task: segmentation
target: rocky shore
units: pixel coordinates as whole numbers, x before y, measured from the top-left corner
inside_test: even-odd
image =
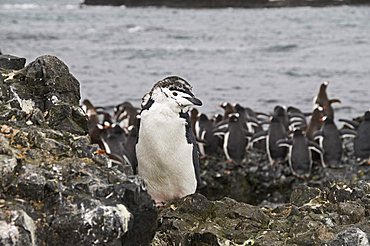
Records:
[[[299,179],[292,175],[288,165],[270,165],[265,155],[256,152],[248,155],[246,165],[226,164],[222,156],[214,156],[201,161],[201,171],[202,181],[198,193],[170,203],[159,209],[155,208],[140,177],[133,175],[131,166],[113,163],[96,145],[92,145],[88,136],[86,118],[79,106],[80,100],[79,82],[70,74],[67,66],[54,56],[41,56],[23,68],[16,58],[1,60],[0,91],[0,245],[301,245],[369,245],[370,227],[370,165],[357,162],[353,156],[353,145],[347,141],[343,168],[333,169],[315,165],[309,179]]]
[[[123,5],[129,7],[140,7],[153,6],[160,7],[183,8],[254,8],[290,7],[309,6],[316,7],[332,6],[345,5],[366,5],[370,4],[369,0],[298,0],[255,0],[251,1],[245,0],[216,0],[218,1],[203,0],[132,0],[85,0],[83,4],[88,5],[104,5],[119,6]]]

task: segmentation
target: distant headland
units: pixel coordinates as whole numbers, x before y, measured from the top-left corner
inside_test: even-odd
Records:
[[[84,0],[84,5],[104,5],[119,6],[123,5],[129,7],[137,7],[154,6],[161,7],[184,8],[225,8],[229,7],[236,8],[261,8],[284,7],[296,7],[303,6],[322,7],[327,6],[350,5],[370,5],[370,0]]]

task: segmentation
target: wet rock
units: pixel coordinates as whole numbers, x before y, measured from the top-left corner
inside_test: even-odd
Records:
[[[0,207],[1,205],[0,214],[0,245],[25,245],[36,246],[36,232],[35,230],[36,228],[34,220],[23,210],[5,202],[4,200],[0,200]]]
[[[368,245],[367,237],[370,233],[370,226],[369,222],[370,211],[365,202],[353,196],[348,202],[338,202],[329,200],[328,196],[333,196],[329,183],[321,189],[310,187],[306,185],[297,186],[293,192],[291,200],[303,206],[298,207],[292,203],[276,204],[272,207],[255,206],[239,202],[229,198],[224,198],[217,201],[210,201],[198,193],[173,202],[161,209],[158,221],[159,226],[151,245],[166,245],[170,244],[181,245],[291,245]],[[366,184],[350,185],[351,189],[360,191],[367,195],[368,193]],[[306,193],[303,198],[299,200],[298,195]]]
[[[24,68],[26,61],[26,59],[24,58],[16,57],[16,56],[0,54],[0,68],[11,70],[18,70]]]
[[[0,105],[0,245],[148,245],[154,236],[158,212],[141,178],[132,175],[132,168],[128,165],[112,166],[108,157],[97,150],[99,146],[91,145],[89,137],[84,134],[85,117],[78,106],[79,94],[78,81],[68,72],[68,68],[56,57],[46,56],[39,58],[21,70],[5,73],[3,87],[9,94],[3,92]]]
[[[343,231],[342,231],[335,236],[335,239],[328,243],[328,246],[365,246],[369,245],[369,242],[368,237],[365,232],[364,232],[358,228],[349,228]]]
[[[303,205],[308,203],[314,199],[320,197],[321,193],[320,189],[316,188],[312,188],[304,185],[297,185],[299,186],[295,187],[291,195],[290,202],[295,205],[298,206],[303,206]]]
[[[155,237],[151,245],[167,245],[171,244],[180,245],[200,245],[201,242],[205,245],[226,245],[227,242],[242,243],[268,228],[269,218],[260,208],[244,203],[239,203],[234,200],[229,198],[225,198],[219,201],[210,201],[200,194],[194,194],[171,204],[165,207],[160,213],[159,226]],[[260,228],[262,231],[257,232],[256,228]]]

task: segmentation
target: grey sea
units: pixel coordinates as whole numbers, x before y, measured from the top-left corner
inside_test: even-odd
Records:
[[[308,7],[265,9],[202,9],[140,8],[80,6],[80,2],[73,0],[0,0],[0,50],[5,54],[11,54],[27,58],[27,63],[44,54],[55,55],[68,65],[72,74],[80,81],[82,99],[87,98],[98,106],[111,106],[127,100],[139,106],[141,98],[155,82],[169,75],[179,75],[193,84],[195,94],[203,100],[204,105],[200,110],[209,114],[222,111],[218,106],[222,101],[236,102],[262,112],[271,112],[275,105],[297,106],[304,111],[311,111],[314,98],[322,81],[330,81],[328,92],[330,98],[339,98],[343,103],[334,105],[338,118],[351,118],[361,115],[370,108],[370,8],[348,6],[317,8]]]

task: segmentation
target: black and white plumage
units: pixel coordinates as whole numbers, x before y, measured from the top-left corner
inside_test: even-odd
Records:
[[[115,107],[114,110],[114,116],[116,123],[120,125],[121,128],[126,129],[130,126],[134,126],[137,125],[137,119],[136,117],[138,113],[138,109],[133,106],[130,102],[123,102]]]
[[[245,155],[247,146],[253,134],[247,131],[243,124],[246,122],[241,122],[239,113],[232,113],[228,115],[228,122],[226,125],[222,125],[214,131],[214,135],[221,137],[223,142],[222,147],[226,158],[228,162],[237,164],[241,164],[243,162]]]
[[[323,151],[322,160],[322,164],[325,168],[328,166],[332,168],[336,168],[341,167],[341,163],[343,151],[342,144],[342,137],[356,137],[356,132],[347,129],[343,129],[339,130],[334,122],[332,118],[325,118],[324,123],[321,129],[314,134],[314,139],[319,141],[319,144]]]
[[[321,149],[319,145],[314,142],[308,140],[301,130],[297,129],[293,133],[293,137],[290,139],[280,140],[277,142],[279,147],[284,147],[288,148],[288,160],[290,168],[292,174],[300,178],[308,178],[310,175],[312,167],[312,155],[311,151],[314,151],[321,155],[323,154]]]
[[[287,153],[286,148],[278,146],[277,141],[282,139],[286,139],[288,136],[285,125],[281,121],[279,117],[273,116],[270,123],[267,131],[261,131],[253,135],[252,139],[251,139],[249,147],[253,147],[254,143],[255,143],[264,139],[266,140],[266,152],[268,157],[271,164],[277,163],[285,161]]]
[[[313,140],[315,132],[320,130],[322,126],[323,122],[324,113],[323,112],[323,107],[316,105],[312,113],[311,117],[306,130],[306,137],[311,140]]]
[[[370,111],[366,111],[364,115],[363,120],[359,125],[357,129],[357,135],[354,140],[354,153],[356,157],[363,159],[370,159]]]
[[[328,117],[329,118],[334,119],[334,110],[332,106],[330,106],[334,103],[338,103],[342,102],[338,99],[329,99],[326,91],[327,87],[329,84],[329,82],[325,81],[320,86],[318,94],[314,99],[314,104],[317,105],[321,106],[323,109],[324,115]]]
[[[209,119],[206,115],[202,113],[199,116],[195,123],[195,134],[197,141],[200,153],[202,158],[206,157],[209,155],[215,154],[218,152],[219,138],[215,135],[214,134],[214,130],[215,126],[214,122]]]
[[[341,119],[339,119],[339,121],[344,123],[342,131],[344,130],[349,131],[355,131],[354,146],[354,154],[357,158],[361,160],[366,160],[369,164],[370,162],[370,110],[366,111],[364,115],[355,120]]]
[[[153,86],[150,92],[143,97],[142,106],[142,110],[139,116],[138,140],[136,146],[136,153],[138,164],[138,173],[146,182],[148,188],[148,192],[158,205],[159,204],[176,198],[180,198],[195,192],[199,181],[199,157],[195,138],[192,130],[188,112],[190,106],[199,106],[203,103],[193,95],[191,85],[183,79],[175,76],[164,78]]]

